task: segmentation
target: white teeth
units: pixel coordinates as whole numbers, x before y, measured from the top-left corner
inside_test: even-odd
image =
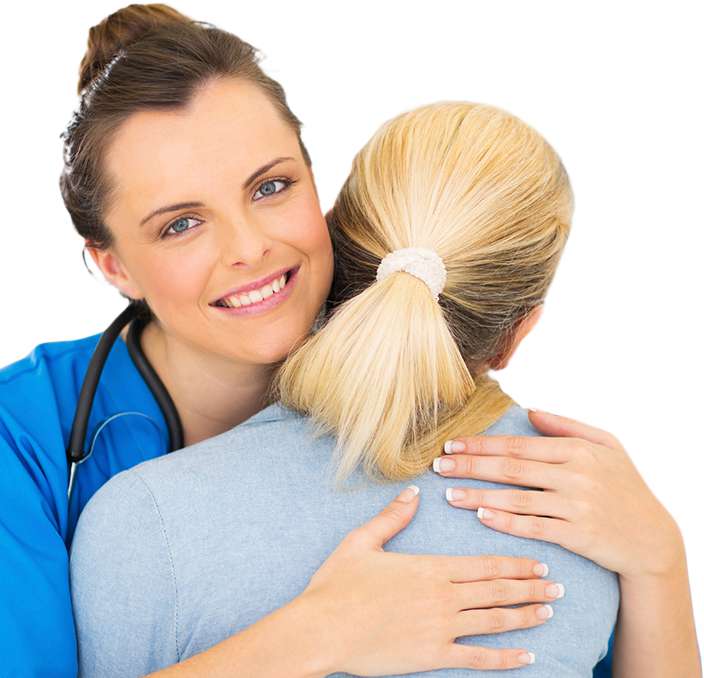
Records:
[[[238,307],[250,305],[261,301],[281,291],[284,287],[286,283],[286,275],[284,274],[279,278],[257,290],[253,290],[247,293],[244,293],[238,296],[233,295],[224,299],[224,305],[231,307]]]

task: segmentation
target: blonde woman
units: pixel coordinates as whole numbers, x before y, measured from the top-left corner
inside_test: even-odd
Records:
[[[505,364],[537,319],[567,239],[573,208],[572,192],[561,159],[538,133],[511,114],[487,105],[448,102],[413,110],[386,123],[359,153],[329,219],[336,257],[331,316],[324,326],[296,347],[277,374],[268,400],[279,399],[229,432],[117,475],[94,496],[79,521],[71,557],[72,590],[82,675],[140,675],[186,659],[249,627],[299,593],[311,601],[327,594],[326,613],[334,632],[300,623],[290,631],[322,649],[315,667],[291,666],[290,675],[388,675],[405,669],[349,650],[383,637],[390,655],[406,643],[395,624],[367,615],[351,592],[366,575],[344,548],[368,542],[369,535],[355,529],[413,480],[418,508],[413,520],[386,544],[396,554],[396,566],[417,553],[534,555],[547,563],[559,594],[540,624],[535,623],[536,606],[515,607],[525,594],[521,583],[495,582],[504,606],[493,609],[494,635],[477,632],[478,610],[489,591],[469,581],[459,567],[437,572],[437,592],[456,613],[448,625],[419,589],[412,614],[425,621],[425,641],[408,650],[408,669],[450,676],[453,668],[471,668],[479,675],[511,667],[527,676],[589,676],[606,652],[619,612],[619,577],[607,564],[619,561],[623,544],[605,547],[591,559],[592,543],[570,549],[550,541],[500,533],[458,511],[447,513],[447,480],[432,470],[445,441],[474,434],[536,436],[527,414],[486,372]],[[669,603],[684,611],[684,641],[674,650],[655,645],[640,676],[695,675],[697,650],[688,591]],[[637,662],[647,627],[627,621],[615,675],[625,676]],[[557,456],[550,472],[516,460],[509,466],[526,481],[523,490],[559,481]],[[459,487],[488,496],[507,482],[468,476]],[[496,649],[530,647],[528,665],[497,663]],[[552,516],[557,492],[526,492]],[[268,667],[278,648],[262,646],[261,662]],[[418,566],[419,582],[431,573],[430,564]],[[538,598],[544,594],[543,585],[528,584]],[[462,591],[459,605],[452,592]]]

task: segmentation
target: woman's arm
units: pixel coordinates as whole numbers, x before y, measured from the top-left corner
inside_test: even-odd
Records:
[[[702,678],[702,667],[695,630],[684,543],[681,536],[673,542],[673,552],[662,556],[669,557],[660,570],[638,576],[620,576],[621,605],[614,643],[613,666],[613,678]],[[677,536],[679,531],[674,524]]]
[[[203,652],[170,667],[150,674],[148,678],[232,678],[236,676],[250,676],[258,678],[278,678],[285,676],[292,678],[322,678],[334,672],[335,660],[331,655],[331,648],[320,641],[327,631],[315,605],[310,604],[307,598],[301,596],[261,619],[254,624]]]
[[[453,458],[456,468],[439,471],[443,476],[478,479],[537,488],[545,491],[507,490],[469,490],[462,499],[452,500],[452,506],[469,509],[488,508],[480,519],[485,526],[517,536],[554,542],[620,575],[621,605],[614,643],[614,678],[687,677],[702,676],[681,533],[673,518],[651,492],[617,439],[607,432],[558,415],[531,411],[530,422],[546,436],[476,436],[458,439],[460,445],[442,458]]]

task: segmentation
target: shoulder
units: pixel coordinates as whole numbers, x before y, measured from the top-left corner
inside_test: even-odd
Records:
[[[26,357],[0,369],[0,445],[4,448],[0,458],[0,473],[9,484],[23,477],[32,480],[46,495],[56,479],[57,486],[65,489],[65,438],[71,422],[66,419],[73,413],[80,381],[86,364],[98,339],[98,335],[73,341],[46,343],[38,346]],[[61,476],[58,480],[53,475]]]
[[[168,546],[168,540],[164,531],[158,507],[150,489],[133,467],[115,475],[98,490],[87,503],[79,517],[70,551],[70,568],[72,580],[78,574],[80,582],[97,581],[96,572],[102,572],[106,577],[110,571],[117,577],[127,577],[129,572],[133,572],[138,579],[143,567],[154,573],[159,568],[170,574]],[[81,600],[87,593],[99,594],[79,585],[76,593]],[[137,549],[133,548],[135,544],[141,545]]]
[[[79,651],[80,673],[86,675],[142,675],[179,661],[180,655],[178,636],[178,589],[169,542],[159,511],[149,488],[133,468],[116,475],[96,492],[81,513],[70,551],[70,586]]]
[[[0,369],[0,438],[11,442],[19,437],[32,441],[32,445],[63,456],[86,373],[101,335],[97,334],[80,339],[39,344],[25,357]],[[141,410],[161,422],[161,415],[151,393],[141,377],[129,354],[126,344],[119,337],[110,349],[103,364],[88,423],[88,431],[93,431],[106,419],[116,413]]]
[[[182,502],[184,494],[194,502],[210,500],[217,491],[227,492],[227,483],[233,480],[234,469],[250,466],[254,467],[261,462],[263,455],[275,455],[284,467],[289,469],[297,464],[292,460],[288,464],[284,451],[296,450],[293,460],[304,447],[312,455],[318,448],[310,433],[310,419],[275,402],[228,431],[183,448],[140,463],[120,474],[121,488],[129,481],[135,485],[142,484],[163,516],[167,530],[185,516],[180,515],[190,502]],[[99,494],[105,497],[108,491],[113,495],[119,495],[120,490],[114,489],[115,478]],[[117,504],[121,497],[115,496],[113,500]]]
[[[50,379],[58,371],[70,369],[77,365],[83,365],[87,363],[101,335],[97,334],[91,336],[73,340],[50,342],[39,344],[26,356],[0,369],[0,385],[5,386],[16,385],[21,386],[29,384],[34,380],[43,380]]]
[[[158,458],[144,462],[134,468],[149,486],[153,487],[168,474],[191,473],[194,468],[201,466],[206,458],[209,465],[230,464],[233,452],[237,454],[239,461],[244,456],[260,457],[262,450],[261,444],[266,441],[269,446],[284,447],[288,448],[298,435],[303,436],[309,445],[311,419],[276,402],[262,409],[244,421],[222,433]]]
[[[543,434],[539,430],[534,427],[529,418],[527,409],[517,404],[513,404],[498,420],[484,431],[482,435],[525,435],[540,436]]]
[[[104,529],[111,530],[111,526],[129,523],[139,524],[143,519],[153,515],[158,515],[158,510],[154,504],[149,486],[145,483],[138,471],[138,467],[134,467],[116,474],[107,482],[99,488],[83,509],[76,532],[76,540],[80,533],[88,531],[100,532]]]
[[[85,370],[99,337],[95,335],[78,340],[47,343],[38,345],[25,357],[0,369],[0,429],[4,423],[7,428],[8,419],[13,419],[17,422],[26,422],[34,428],[38,422],[54,421],[61,416],[64,402],[73,405],[77,397]]]
[[[46,502],[44,510],[64,537],[69,540],[76,517],[74,510],[69,516],[66,494],[68,479],[66,450],[79,396],[88,366],[101,335],[97,334],[80,339],[40,344],[26,357],[0,369],[0,495],[5,503],[12,504],[11,498],[20,492],[28,501]],[[162,421],[157,406],[131,360],[126,346],[121,339],[115,343],[106,360],[90,413],[87,430],[86,449],[96,446],[97,454],[82,466],[73,500],[75,510],[80,510],[92,493],[111,475],[145,458],[141,448],[147,449],[151,456],[161,451]],[[157,425],[141,423],[143,418],[132,416],[127,427],[125,415],[139,410],[149,416]]]

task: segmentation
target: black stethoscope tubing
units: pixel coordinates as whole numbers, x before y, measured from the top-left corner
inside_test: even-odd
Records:
[[[152,393],[165,419],[169,437],[169,452],[183,447],[183,431],[179,415],[174,403],[163,383],[142,351],[140,343],[141,334],[149,321],[135,303],[131,302],[125,310],[120,313],[101,336],[90,360],[81,388],[69,438],[69,444],[66,453],[70,471],[69,476],[68,495],[71,495],[77,465],[86,459],[88,454],[84,449],[89,418],[96,390],[108,355],[123,328],[131,322],[126,341],[129,354],[137,369]]]
[[[154,397],[164,416],[169,436],[169,452],[180,449],[184,446],[182,423],[175,405],[167,389],[146,357],[142,350],[140,341],[142,333],[149,321],[144,316],[137,314],[128,331],[126,342],[129,354]]]

